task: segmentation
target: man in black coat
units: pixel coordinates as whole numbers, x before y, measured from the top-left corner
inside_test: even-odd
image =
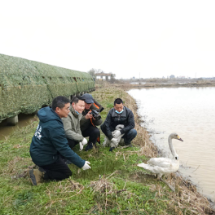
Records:
[[[131,146],[131,141],[136,137],[137,133],[137,131],[133,128],[135,127],[134,116],[131,110],[123,105],[123,102],[121,98],[117,98],[114,102],[114,108],[112,108],[109,112],[105,121],[100,127],[103,132],[108,139],[113,143],[118,146],[118,139],[121,135],[124,140],[125,145],[127,145]],[[120,130],[115,130],[117,125],[125,125],[123,126],[125,127]],[[116,147],[111,147],[110,150],[111,151]]]

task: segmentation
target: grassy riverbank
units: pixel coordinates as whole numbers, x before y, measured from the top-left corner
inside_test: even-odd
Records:
[[[150,158],[157,155],[156,149],[150,141],[148,133],[139,125],[140,120],[136,113],[136,108],[135,101],[125,92],[118,88],[112,88],[104,87],[92,93],[95,99],[99,101],[105,108],[101,115],[104,121],[108,112],[113,106],[113,102],[116,97],[120,97],[125,101],[125,105],[131,109],[135,115],[136,127],[138,134],[132,144],[136,146],[132,148],[117,148],[113,153],[109,152],[109,148],[104,148],[101,146],[88,152],[83,151],[79,152],[78,147],[74,149],[82,158],[91,162],[91,170],[84,171],[71,164],[70,167],[73,173],[70,178],[59,182],[54,181],[50,182],[46,182],[37,186],[32,186],[26,174],[27,169],[34,166],[29,155],[29,148],[32,137],[38,124],[38,119],[35,117],[29,125],[24,128],[20,129],[0,142],[0,214],[151,214],[213,214],[208,201],[197,192],[195,187],[174,174],[168,181],[177,189],[173,193],[166,184],[156,180],[154,176],[147,172],[137,166],[138,163],[145,162]],[[100,140],[104,140],[103,134]]]

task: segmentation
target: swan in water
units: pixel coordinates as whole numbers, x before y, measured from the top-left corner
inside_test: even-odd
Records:
[[[146,163],[148,164],[142,163],[136,165],[150,171],[151,172],[156,174],[158,179],[159,179],[163,180],[161,178],[163,174],[167,174],[175,172],[179,169],[179,163],[178,156],[172,144],[172,139],[176,139],[182,141],[184,141],[175,133],[171,133],[169,136],[168,141],[170,150],[173,156],[173,159],[161,157],[159,158],[152,158]]]

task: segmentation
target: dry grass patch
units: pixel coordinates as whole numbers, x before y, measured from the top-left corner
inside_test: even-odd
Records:
[[[79,183],[69,179],[67,180],[58,182],[55,186],[47,186],[45,191],[49,198],[49,200],[46,205],[46,209],[49,208],[51,208],[53,204],[59,203],[60,204],[66,204],[67,200],[68,200],[80,194],[81,194],[84,189],[84,186]]]
[[[34,166],[36,165],[32,165],[32,161],[31,158],[24,158],[17,156],[8,162],[8,163],[6,167],[2,170],[2,174],[1,175],[9,176],[13,176],[13,178],[16,178],[25,177],[27,173],[28,169],[36,167]],[[23,168],[24,167],[26,168]]]

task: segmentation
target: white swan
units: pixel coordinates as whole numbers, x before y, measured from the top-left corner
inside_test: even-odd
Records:
[[[182,141],[184,141],[175,133],[173,133],[169,135],[168,141],[170,150],[173,156],[173,159],[166,158],[160,157],[162,158],[152,158],[146,163],[148,164],[142,163],[138,164],[137,166],[141,167],[152,172],[156,174],[158,179],[162,179],[161,178],[163,174],[167,174],[175,172],[179,169],[179,163],[178,156],[173,147],[172,143],[172,139],[176,139]]]

